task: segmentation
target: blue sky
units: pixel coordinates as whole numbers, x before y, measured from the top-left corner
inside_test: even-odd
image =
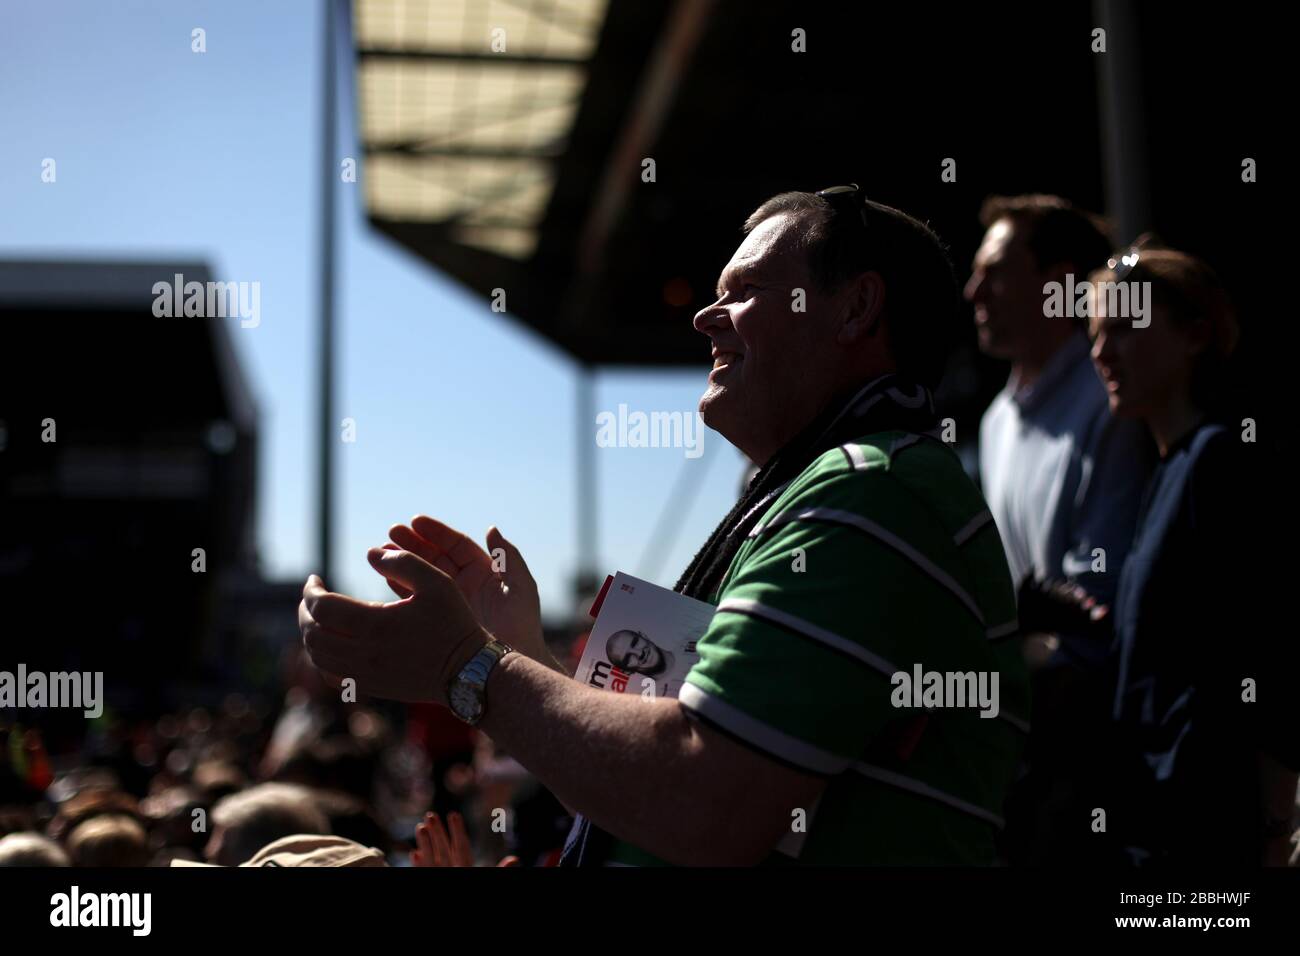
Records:
[[[226,320],[260,411],[257,544],[269,577],[299,579],[315,568],[315,361],[320,5],[305,0],[196,2],[128,0],[5,0],[0,21],[0,258],[206,260],[217,279],[261,282],[261,324],[251,329]],[[356,442],[338,445],[336,588],[376,599],[388,593],[363,559],[367,547],[383,542],[388,525],[426,511],[481,539],[493,522],[519,545],[539,581],[547,614],[568,614],[575,604],[569,585],[577,563],[576,441],[595,442],[596,424],[575,422],[577,367],[568,357],[366,226],[357,186],[339,184],[338,416],[356,420]],[[597,448],[600,488],[598,570],[649,574],[668,586],[736,497],[744,460],[716,432],[708,431],[701,459],[688,460],[681,449]],[[700,367],[686,372],[624,371],[598,375],[595,410],[693,411],[707,376],[709,345],[701,335]],[[671,487],[684,467],[706,469],[702,485],[657,573],[642,562]],[[348,98],[341,99],[340,155],[358,155]],[[207,53],[190,52],[193,28],[206,30]],[[58,182],[41,183],[41,162],[56,159]]]

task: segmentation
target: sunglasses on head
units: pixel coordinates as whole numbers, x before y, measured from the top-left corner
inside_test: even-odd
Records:
[[[816,192],[816,196],[825,200],[835,209],[846,211],[850,209],[856,210],[864,227],[868,226],[868,221],[865,194],[857,184],[850,184],[827,188]]]
[[[1148,232],[1139,236],[1127,249],[1115,253],[1107,261],[1107,267],[1115,276],[1115,281],[1123,281],[1133,270],[1137,266],[1143,252],[1148,249],[1159,247],[1159,242],[1154,233]]]

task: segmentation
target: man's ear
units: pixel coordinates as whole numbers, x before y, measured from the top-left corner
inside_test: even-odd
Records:
[[[878,272],[870,271],[860,275],[851,282],[840,327],[837,333],[837,341],[841,344],[852,344],[865,337],[874,336],[880,327],[885,299],[885,283]]]
[[[1088,276],[1087,272],[1080,274],[1073,263],[1066,261],[1061,261],[1039,270],[1044,285],[1049,282],[1059,282],[1063,287],[1066,283],[1066,275],[1073,273],[1075,284],[1083,282]]]

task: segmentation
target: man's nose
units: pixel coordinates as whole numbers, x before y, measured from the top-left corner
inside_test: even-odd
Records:
[[[703,308],[694,316],[693,323],[694,328],[701,333],[708,334],[710,330],[724,329],[730,325],[729,313],[715,302]]]
[[[966,301],[974,303],[983,297],[984,289],[984,276],[981,270],[975,270],[963,289],[963,296]]]

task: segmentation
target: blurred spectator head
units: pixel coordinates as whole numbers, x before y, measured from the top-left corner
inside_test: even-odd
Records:
[[[321,790],[313,794],[316,803],[328,818],[331,833],[368,847],[377,847],[386,853],[391,850],[393,841],[391,836],[378,815],[365,801],[349,793],[336,790]]]
[[[48,798],[64,805],[80,794],[92,792],[115,791],[120,790],[122,784],[118,775],[106,767],[91,766],[74,768],[58,775],[49,789]]]
[[[1094,290],[1092,309],[1093,356],[1104,378],[1118,384],[1109,392],[1113,415],[1142,416],[1180,392],[1189,393],[1194,404],[1203,410],[1211,407],[1220,391],[1227,363],[1238,342],[1239,330],[1234,310],[1219,277],[1205,262],[1186,253],[1164,248],[1135,248],[1118,253],[1107,267],[1094,272],[1090,278],[1098,291],[1097,283],[1150,283],[1149,325],[1143,327],[1128,316],[1108,316],[1108,295]]]
[[[129,867],[144,866],[149,860],[146,830],[135,818],[124,814],[106,813],[83,821],[72,829],[65,841],[69,855],[77,866],[94,867]]]
[[[0,867],[65,867],[71,865],[68,853],[53,840],[36,832],[15,832],[0,838]]]
[[[258,850],[274,840],[297,834],[327,834],[331,833],[329,822],[309,791],[301,787],[280,783],[265,783],[222,799],[214,808],[211,815],[213,832],[205,850],[207,861],[226,866],[236,866],[252,857]]]
[[[195,821],[202,818],[196,811],[200,810],[207,811],[209,804],[196,789],[185,786],[172,786],[146,798],[140,804],[141,813],[149,823],[154,849],[170,848],[200,851],[206,838],[201,828],[195,827]]]
[[[977,334],[981,351],[996,358],[1014,360],[1038,348],[1041,340],[1068,333],[1070,327],[1044,321],[1044,284],[1054,281],[1064,282],[1066,274],[1072,274],[1079,283],[1091,271],[1104,265],[1111,248],[1105,221],[1056,195],[989,196],[981,207],[980,222],[987,230],[974,262],[970,279],[964,289],[964,297],[974,304]]]
[[[239,767],[227,760],[202,760],[195,766],[191,778],[194,786],[209,803],[214,803],[225,797],[241,791],[248,783],[247,777]]]
[[[140,815],[137,802],[134,798],[120,790],[93,788],[76,793],[63,803],[48,828],[49,835],[66,843],[69,835],[81,823],[102,815],[110,814],[139,819]]]
[[[20,805],[6,805],[0,807],[0,838],[10,834],[38,830],[37,817],[32,807]]]
[[[363,799],[368,798],[373,785],[378,764],[378,756],[368,744],[355,738],[335,735],[303,745],[290,754],[273,776],[276,781],[310,787],[345,791]]]

